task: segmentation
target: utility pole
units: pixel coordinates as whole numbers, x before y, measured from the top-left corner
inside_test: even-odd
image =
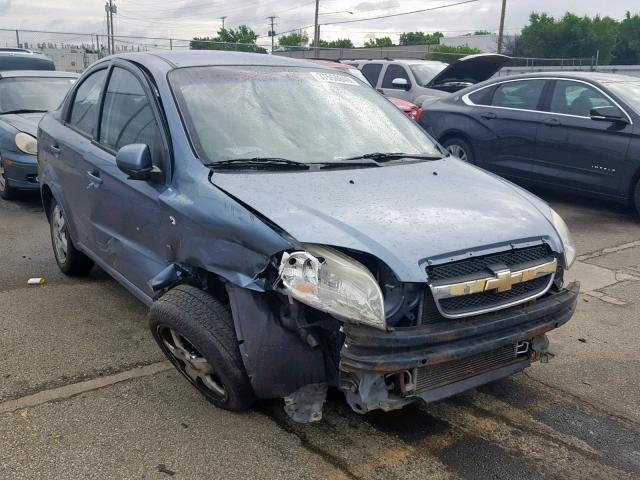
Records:
[[[114,25],[113,27],[113,14],[117,12],[117,6],[113,2],[113,0],[108,0],[105,4],[105,10],[107,18],[107,38],[108,54],[114,54],[115,52]]]
[[[105,7],[107,26],[107,52],[109,56],[111,53],[111,46],[110,42],[111,34],[111,28],[110,19],[109,15],[110,9],[109,3],[105,3]]]
[[[227,17],[228,16],[223,16],[218,18],[222,21],[222,30],[226,29],[225,28],[225,20]]]
[[[271,37],[271,53],[273,53],[274,49],[274,45],[275,35],[276,33],[274,29],[275,24],[274,23],[276,16],[270,16],[266,18],[270,20],[270,29],[267,36]]]
[[[319,0],[315,0],[315,10],[314,33],[314,57],[319,58],[319,39],[320,41],[319,34],[319,19],[318,21],[319,15]]]
[[[503,43],[504,29],[504,25],[506,6],[506,0],[502,0],[502,5],[500,23],[498,40],[497,51],[498,54],[502,53]]]
[[[111,48],[112,54],[115,54],[115,44],[114,31],[113,14],[118,12],[117,11],[117,7],[114,3],[113,5],[113,0],[109,0],[110,9],[110,13],[111,35]]]
[[[19,32],[16,28],[16,44],[17,48],[20,48],[20,41],[19,36]]]

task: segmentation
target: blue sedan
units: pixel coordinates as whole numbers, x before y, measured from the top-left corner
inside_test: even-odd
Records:
[[[36,134],[39,121],[46,112],[57,108],[78,76],[74,73],[55,71],[16,70],[0,72],[0,197],[6,200],[13,199],[23,191],[37,191],[39,187],[37,177],[37,145]]]

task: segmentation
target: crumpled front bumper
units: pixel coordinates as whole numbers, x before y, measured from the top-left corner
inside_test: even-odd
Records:
[[[340,369],[346,371],[361,370],[386,373],[459,359],[493,349],[501,346],[541,335],[567,322],[575,311],[579,289],[579,283],[572,283],[567,288],[537,300],[528,305],[516,307],[483,315],[390,331],[383,331],[355,325],[344,325],[346,340],[341,353]]]
[[[387,331],[354,325],[344,325],[345,343],[342,349],[339,369],[344,380],[341,387],[345,392],[347,400],[356,411],[364,412],[375,409],[391,410],[416,400],[435,401],[514,373],[529,366],[532,360],[546,354],[546,340],[545,333],[566,323],[575,311],[579,290],[579,283],[574,283],[561,290],[524,305],[473,317]],[[454,382],[441,384],[431,390],[410,392],[403,395],[394,394],[386,380],[387,376],[401,372],[429,371],[457,361],[462,363],[519,343],[524,342],[543,345],[537,353],[534,347],[528,356],[459,379]]]

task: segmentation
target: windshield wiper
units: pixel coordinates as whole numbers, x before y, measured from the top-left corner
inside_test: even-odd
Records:
[[[217,169],[243,168],[248,169],[280,169],[284,168],[289,169],[309,169],[309,165],[301,162],[278,157],[252,157],[250,158],[241,158],[224,160],[207,163],[205,166]]]
[[[435,160],[438,160],[444,158],[444,156],[426,155],[402,153],[403,152],[391,152],[387,153],[375,152],[343,159],[347,161],[365,159],[371,159],[378,163],[384,163],[390,161],[404,159]]]
[[[4,111],[0,113],[1,114],[14,114],[33,113],[43,113],[47,112],[47,110],[35,109],[17,109],[15,110]]]

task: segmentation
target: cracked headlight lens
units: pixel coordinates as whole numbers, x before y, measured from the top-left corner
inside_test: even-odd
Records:
[[[564,264],[565,270],[569,270],[574,262],[576,257],[576,249],[568,227],[560,215],[552,209],[550,209],[551,213],[551,221],[561,239],[564,248],[565,266]]]
[[[304,245],[304,250],[284,253],[279,267],[280,278],[288,294],[297,300],[316,309],[330,314],[341,320],[365,324],[384,330],[386,325],[382,292],[375,278],[364,265],[334,249],[317,245]]]
[[[17,148],[24,153],[32,155],[37,155],[37,142],[36,138],[29,134],[22,132],[18,132],[15,137],[15,143]]]

